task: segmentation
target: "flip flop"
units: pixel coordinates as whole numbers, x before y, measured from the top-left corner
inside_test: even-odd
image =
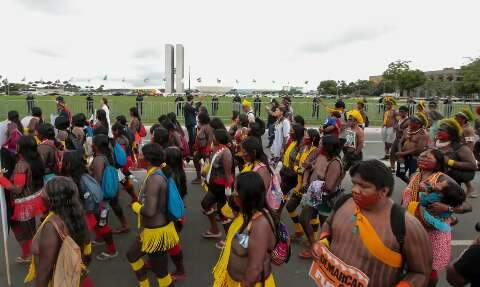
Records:
[[[100,261],[106,261],[114,258],[118,256],[119,254],[117,250],[116,252],[112,254],[105,252],[100,253],[97,257],[96,255],[96,259]]]
[[[215,238],[220,238],[222,236],[222,232],[218,232],[217,234],[213,233],[209,230],[205,231],[202,235],[203,238],[208,238],[206,239]]]
[[[219,241],[215,244],[215,245],[217,249],[222,250],[225,248],[225,241],[223,240]]]
[[[25,258],[20,256],[16,258],[15,261],[18,264],[26,264],[31,262],[31,257],[27,258]]]

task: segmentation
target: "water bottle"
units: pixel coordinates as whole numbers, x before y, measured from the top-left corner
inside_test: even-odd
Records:
[[[101,210],[100,214],[100,218],[98,226],[99,225],[101,227],[105,226],[107,222],[108,213],[108,209],[109,209],[108,205],[104,205],[106,206]]]
[[[405,173],[406,171],[406,167],[404,162],[400,162],[399,165],[399,172],[401,173]]]

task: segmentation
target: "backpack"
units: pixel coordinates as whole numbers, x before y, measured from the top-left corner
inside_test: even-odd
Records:
[[[48,220],[52,224],[62,241],[61,245],[54,268],[51,285],[53,287],[79,287],[83,268],[82,255],[81,250],[77,243],[67,234],[60,230],[59,226],[52,220]],[[39,232],[47,221],[44,221],[37,232],[38,235]]]
[[[107,199],[111,199],[116,197],[118,193],[119,186],[119,182],[118,173],[117,169],[111,165],[110,164],[107,158],[104,156],[105,167],[103,173],[101,185],[101,190],[102,188],[104,198]]]
[[[97,210],[100,203],[103,199],[103,194],[102,189],[98,182],[90,175],[86,173],[81,176],[80,181],[81,194],[83,197],[84,207],[86,211],[93,211]]]
[[[59,150],[54,144],[48,143],[42,143],[39,145],[46,145],[53,149],[55,162],[55,166],[53,168],[53,172],[56,174],[60,174],[61,169],[62,165],[63,157],[63,151]]]
[[[139,132],[140,137],[142,137],[142,138],[147,136],[147,133],[144,125],[142,124],[144,123],[140,123],[139,129],[138,134]]]
[[[117,167],[120,168],[124,167],[126,165],[127,161],[127,157],[126,153],[122,147],[119,143],[115,143],[114,146],[113,152],[114,156],[114,160]]]
[[[167,178],[164,173],[160,170],[155,170],[154,174],[162,176],[165,180],[167,184],[167,192],[166,199],[167,203],[166,205],[167,213],[167,217],[171,220],[177,220],[183,217],[185,212],[184,209],[184,204],[182,199],[180,196],[176,183],[172,177]]]
[[[283,199],[283,195],[277,175],[273,172],[271,175],[270,185],[266,191],[266,200],[269,207],[274,210],[278,210],[280,206]],[[256,172],[260,168],[266,166],[263,164],[259,164],[254,167],[252,171]]]
[[[79,142],[76,136],[70,131],[68,131],[68,134],[66,139],[65,140],[65,148],[68,150],[82,150],[83,147],[82,146]]]
[[[276,243],[270,254],[271,260],[272,263],[278,266],[288,263],[291,255],[291,246],[290,237],[288,229],[286,225],[280,221],[275,228],[274,225],[273,218],[271,218],[270,214],[266,213],[266,216],[272,230],[275,233]]]
[[[395,203],[392,206],[390,221],[392,231],[396,239],[400,246],[400,253],[403,253],[403,248],[405,241],[406,228],[405,223],[405,209],[401,206]],[[332,208],[333,212],[336,212],[346,201],[353,196],[350,194],[343,194],[337,199]]]

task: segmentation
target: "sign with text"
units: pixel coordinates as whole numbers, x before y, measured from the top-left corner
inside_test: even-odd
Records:
[[[364,287],[368,286],[369,279],[368,276],[358,269],[348,265],[338,258],[323,244],[319,244],[319,248],[314,249],[318,256],[318,260],[314,260],[311,266],[309,273],[310,277],[316,282],[317,286],[324,287]]]

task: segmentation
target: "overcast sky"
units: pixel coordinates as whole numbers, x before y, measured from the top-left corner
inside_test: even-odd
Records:
[[[301,85],[308,79],[308,88],[315,88],[320,80],[330,79],[351,81],[382,73],[389,62],[399,59],[412,60],[411,67],[427,70],[456,67],[466,63],[465,57],[480,57],[480,23],[478,19],[480,1],[443,1],[439,0],[369,1],[271,0],[213,1],[193,0],[189,1],[97,0],[1,0],[0,19],[0,75],[8,77],[10,81],[48,79],[68,80],[73,77],[75,83],[84,83],[89,78],[92,84],[102,83],[103,76],[108,75],[107,87],[142,86],[146,77],[150,79],[149,85],[163,86],[164,62],[164,44],[182,43],[185,48],[185,67],[191,66],[192,80],[202,76],[202,85],[216,84],[216,78],[222,79],[222,84],[237,87],[235,79],[239,80],[241,88],[278,88],[285,84]]]

